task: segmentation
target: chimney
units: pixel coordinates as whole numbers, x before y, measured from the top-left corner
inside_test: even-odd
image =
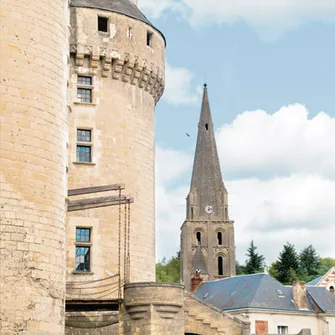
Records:
[[[191,282],[191,289],[193,294],[195,292],[197,288],[203,280],[200,276],[200,275],[201,274],[196,272],[192,277]]]
[[[293,283],[293,298],[294,302],[300,310],[301,309],[307,309],[307,298],[305,282],[299,281],[297,281]]]

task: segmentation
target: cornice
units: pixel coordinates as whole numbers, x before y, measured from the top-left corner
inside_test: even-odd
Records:
[[[75,67],[83,67],[85,58],[89,58],[89,65],[91,72],[96,73],[100,62],[101,64],[101,76],[105,78],[110,77],[115,80],[120,80],[143,89],[153,96],[156,105],[163,93],[165,85],[164,80],[164,70],[142,58],[136,55],[132,55],[128,53],[121,53],[117,50],[109,49],[97,46],[97,47],[86,45],[70,44],[70,53],[75,58]]]

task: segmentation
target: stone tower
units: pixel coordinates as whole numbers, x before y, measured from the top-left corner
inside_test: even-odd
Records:
[[[1,85],[0,98],[0,225],[0,331],[6,334],[64,334],[65,258],[65,233],[66,205],[65,200],[67,188],[66,169],[67,113],[66,103],[68,40],[68,1],[62,0],[19,1],[1,0],[0,13],[1,28],[0,43]]]
[[[182,281],[187,291],[191,291],[191,280],[194,275],[200,271],[202,280],[212,280],[231,276],[235,275],[235,255],[234,232],[233,221],[229,220],[228,207],[228,194],[222,179],[209,103],[207,90],[207,86],[205,83],[204,88],[201,112],[198,128],[198,135],[190,191],[187,197],[187,208],[186,219],[181,228],[181,271]]]
[[[155,147],[154,142],[155,106],[164,91],[164,67],[165,39],[161,32],[152,25],[136,6],[137,1],[123,0],[71,0],[71,20],[69,102],[72,110],[69,114],[68,169],[69,189],[73,189],[111,184],[125,184],[125,192],[133,197],[134,202],[130,207],[130,229],[129,233],[130,263],[130,271],[128,282],[155,281],[155,196],[154,189]],[[119,234],[122,234],[122,244],[124,240],[124,230],[119,231],[119,221],[124,228],[124,208],[116,206],[83,210],[68,213],[67,225],[67,302],[82,301],[99,301],[100,306],[105,302],[117,302],[121,293],[117,287],[117,280],[104,281],[106,278],[116,276],[120,271],[122,286],[124,282],[124,257],[119,258]],[[78,289],[78,280],[85,289]],[[88,284],[96,281],[95,285]]]

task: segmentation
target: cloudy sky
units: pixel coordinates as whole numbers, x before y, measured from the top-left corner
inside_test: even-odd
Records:
[[[185,199],[189,190],[200,108],[200,102],[203,82],[207,82],[212,114],[224,181],[229,192],[230,216],[235,222],[237,260],[244,264],[246,249],[252,238],[269,264],[276,259],[284,243],[288,241],[294,244],[298,250],[310,244],[314,245],[322,257],[335,257],[335,4],[333,0],[139,0],[141,9],[167,37],[166,62],[166,91],[156,110],[156,159],[157,173],[156,180],[157,216],[157,259],[173,256],[179,249],[180,228],[185,218]]]

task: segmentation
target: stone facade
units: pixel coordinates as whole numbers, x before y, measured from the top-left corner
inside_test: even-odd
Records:
[[[191,186],[187,199],[187,204],[186,219],[181,228],[181,268],[182,280],[186,290],[191,292],[191,280],[195,272],[201,271],[201,276],[203,280],[210,280],[227,277],[235,275],[235,253],[234,230],[233,221],[229,219],[228,208],[228,194],[222,179],[220,165],[214,135],[214,129],[211,116],[206,85],[205,85],[200,118],[198,128],[198,136],[195,155]]]
[[[125,192],[133,197],[134,202],[130,207],[131,221],[129,235],[130,260],[124,261],[124,217],[129,208],[121,207],[121,229],[122,239],[120,265],[119,269],[119,207],[109,207],[86,210],[69,213],[67,223],[67,286],[73,288],[72,283],[97,281],[121,273],[121,283],[124,284],[125,262],[130,270],[128,282],[155,281],[155,242],[154,155],[155,151],[154,136],[154,107],[164,90],[164,58],[165,40],[160,32],[147,23],[109,9],[87,8],[79,1],[74,1],[71,10],[71,21],[72,33],[70,41],[70,64],[69,103],[71,110],[69,117],[69,140],[68,163],[69,189],[109,184],[124,183],[126,188]],[[90,286],[85,290],[68,289],[67,300],[117,300],[122,294],[117,287],[118,283],[117,279],[113,282],[102,281]],[[91,231],[90,272],[75,272],[76,227],[89,228]],[[91,151],[91,158],[89,162],[79,162],[76,151],[78,145],[77,130],[88,130],[91,135],[90,145]],[[77,94],[80,87],[91,89],[92,99],[88,102],[80,101]],[[99,31],[98,17],[107,19],[107,32]],[[89,78],[91,86],[80,86],[77,81],[79,77]],[[148,32],[151,38],[150,45],[146,45]],[[100,8],[105,4],[102,0]]]
[[[1,231],[0,246],[0,331],[4,334],[64,334],[65,227],[67,182],[66,173],[66,149],[67,125],[66,92],[68,43],[68,1],[62,0],[19,1],[1,0],[0,13],[1,28],[0,37],[1,88],[0,103],[0,227]]]

